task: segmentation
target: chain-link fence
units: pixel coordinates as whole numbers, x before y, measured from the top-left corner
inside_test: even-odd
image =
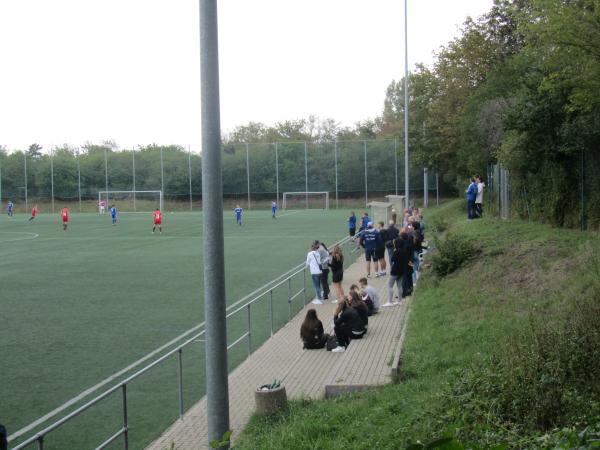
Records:
[[[99,191],[163,191],[165,210],[201,210],[201,153],[184,146],[150,146],[132,150],[119,150],[110,145],[88,145],[82,149],[56,148],[49,153],[33,154],[20,151],[0,152],[0,205],[5,209],[7,201],[12,201],[16,212],[27,212],[36,204],[41,212],[56,212],[64,205],[75,211],[97,211]],[[363,140],[330,142],[293,142],[224,144],[222,156],[224,200],[227,208],[237,203],[248,209],[268,207],[273,200],[280,203],[284,192],[329,192],[331,208],[361,207],[372,201],[383,201],[388,194],[405,195],[404,150],[397,140]],[[409,182],[411,203],[427,204],[431,195],[439,202],[439,187],[437,173],[411,164]]]

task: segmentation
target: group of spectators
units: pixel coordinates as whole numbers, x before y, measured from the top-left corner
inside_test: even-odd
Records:
[[[482,218],[483,214],[483,193],[485,188],[485,184],[479,174],[470,179],[470,183],[466,191],[467,199],[467,209],[468,219],[471,220],[478,218]]]
[[[309,267],[316,297],[311,303],[322,304],[329,296],[328,276],[330,269],[337,297],[332,301],[337,304],[333,319],[335,338],[326,335],[315,309],[309,309],[301,329],[301,337],[306,349],[329,347],[328,340],[336,339],[334,352],[344,352],[351,339],[360,339],[366,334],[369,316],[378,312],[380,307],[393,307],[401,304],[405,297],[410,296],[417,281],[423,248],[425,224],[418,208],[412,207],[405,210],[400,222],[394,210],[387,227],[380,221],[376,228],[366,212],[362,216],[360,230],[356,233],[357,218],[353,211],[348,219],[349,233],[359,246],[365,247],[366,277],[360,279],[358,285],[351,285],[349,294],[345,296],[341,283],[343,279],[343,254],[341,246],[337,246],[330,252],[322,242],[314,241],[307,255],[306,265]],[[388,298],[386,304],[380,305],[379,296],[376,290],[368,284],[368,279],[372,276],[371,261],[374,265],[374,276],[379,278],[387,275],[386,252],[389,263],[389,277],[387,285]],[[397,296],[393,287],[397,285]]]

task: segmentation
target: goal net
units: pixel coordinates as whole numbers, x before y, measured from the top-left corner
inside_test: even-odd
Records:
[[[98,198],[98,209],[100,213],[104,212],[108,212],[111,205],[115,205],[119,213],[136,212],[149,212],[159,208],[162,212],[163,208],[163,194],[161,190],[151,191],[136,191],[99,191]]]
[[[329,209],[329,192],[323,191],[317,192],[283,192],[282,207],[283,210],[292,209]]]

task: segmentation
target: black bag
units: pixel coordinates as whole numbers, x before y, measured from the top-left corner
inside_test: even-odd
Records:
[[[333,350],[334,348],[338,347],[338,344],[337,339],[335,335],[327,335],[326,350],[329,351]]]

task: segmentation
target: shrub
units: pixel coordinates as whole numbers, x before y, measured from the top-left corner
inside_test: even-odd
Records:
[[[442,233],[449,229],[450,224],[444,217],[440,216],[437,216],[433,221],[431,226],[433,231],[438,233]]]
[[[479,250],[470,240],[463,236],[449,233],[444,239],[434,238],[434,245],[437,251],[431,256],[431,263],[432,269],[437,276],[442,277],[451,273],[458,269],[477,254]]]

